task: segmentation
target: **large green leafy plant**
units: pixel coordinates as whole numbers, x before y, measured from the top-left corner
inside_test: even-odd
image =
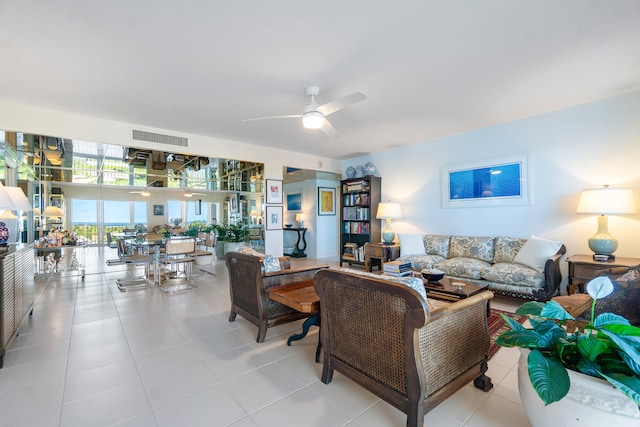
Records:
[[[575,320],[561,305],[554,301],[544,303],[536,302],[526,302],[516,310],[516,314],[528,317],[532,328],[526,328],[514,319],[501,314],[504,320],[511,329],[498,337],[496,343],[505,347],[518,347],[531,349],[527,360],[529,377],[534,388],[546,406],[561,399],[569,392],[570,381],[567,369],[606,380],[640,406],[640,328],[631,325],[624,317],[610,313],[603,313],[594,318],[596,300],[607,296],[614,290],[610,278],[602,276],[592,280],[587,286],[587,291],[593,299],[590,323],[568,333],[565,323],[570,320]]]

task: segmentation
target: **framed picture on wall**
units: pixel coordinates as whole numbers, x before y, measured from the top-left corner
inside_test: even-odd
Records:
[[[318,187],[318,215],[336,215],[336,189],[328,187]]]
[[[518,206],[531,204],[531,179],[527,154],[522,154],[477,161],[445,165],[441,171],[441,195],[443,208],[460,208],[498,206]]]
[[[197,199],[196,201],[195,199],[195,215],[201,215],[202,200],[201,199]]]
[[[283,212],[283,206],[266,206],[266,230],[282,230]]]
[[[160,216],[164,215],[164,205],[153,205],[153,215],[156,216]]]
[[[266,179],[266,204],[283,204],[283,185],[282,180]]]
[[[302,193],[295,193],[291,194],[287,194],[287,211],[291,212],[294,211],[301,211],[302,209]]]

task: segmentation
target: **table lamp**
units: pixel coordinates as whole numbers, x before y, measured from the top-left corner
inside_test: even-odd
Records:
[[[15,205],[9,194],[6,187],[0,183],[0,211],[0,215],[5,213],[6,210],[7,214],[11,214],[10,210],[11,211],[15,209]],[[9,237],[9,229],[4,222],[0,221],[0,246],[7,246],[8,241]]]
[[[596,234],[589,238],[588,243],[589,247],[594,253],[594,259],[602,261],[611,260],[615,259],[614,253],[618,245],[618,240],[609,234],[608,227],[608,217],[605,215],[618,214],[631,214],[636,212],[635,203],[632,190],[623,188],[609,188],[608,184],[602,188],[590,189],[586,189],[582,191],[577,210],[578,213],[598,214],[598,228]]]
[[[23,190],[19,187],[4,187],[12,201],[14,205],[14,209],[13,210],[26,212],[27,211],[33,211],[33,208],[29,202]],[[19,228],[18,221],[11,221],[15,223],[16,237],[15,241],[18,242],[19,232]],[[15,219],[18,217],[9,211],[5,211],[5,214],[9,213],[11,216],[8,218]],[[6,216],[2,216],[3,218],[7,218]]]
[[[298,224],[298,228],[304,228],[304,213],[297,213],[295,217],[295,219]]]
[[[385,228],[382,232],[382,236],[384,244],[392,244],[395,236],[395,234],[390,226],[390,219],[397,219],[401,218],[401,209],[400,204],[391,202],[380,202],[378,206],[376,218],[379,219],[386,219],[386,224]]]

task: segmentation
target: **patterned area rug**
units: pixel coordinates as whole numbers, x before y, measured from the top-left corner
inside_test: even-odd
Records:
[[[502,313],[508,316],[517,320],[518,322],[523,323],[527,320],[527,316],[518,316],[512,313],[500,310],[490,309],[490,314],[488,320],[488,326],[490,334],[491,341],[491,345],[489,351],[489,360],[501,347],[494,343],[496,339],[500,334],[509,330],[509,327],[505,323],[499,313]]]

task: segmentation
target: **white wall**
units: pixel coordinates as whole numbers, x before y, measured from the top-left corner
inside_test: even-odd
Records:
[[[336,215],[326,216],[318,216],[318,187],[338,188],[339,181],[319,179],[313,179],[284,185],[284,194],[302,193],[302,211],[305,215],[304,225],[307,229],[306,236],[307,247],[306,251],[308,258],[338,258],[338,235],[339,201],[336,199]],[[285,232],[284,239],[285,246],[294,246],[298,235],[294,232]],[[287,212],[286,207],[286,198],[285,201],[284,224],[292,224],[296,228],[295,216],[296,212]],[[336,192],[338,198],[340,193]]]
[[[522,236],[534,235],[564,241],[568,254],[591,254],[586,240],[596,232],[597,220],[595,216],[575,213],[581,190],[606,184],[633,189],[637,207],[640,212],[640,91],[630,94],[533,117],[344,161],[343,169],[370,161],[375,164],[382,179],[382,199],[401,202],[404,218],[391,221],[395,232],[422,232],[452,234]],[[532,179],[532,202],[531,206],[442,209],[440,199],[440,168],[446,164],[479,160],[521,153],[528,153]],[[617,256],[640,257],[640,214],[609,217],[609,232],[619,240]],[[562,262],[564,285],[566,285],[566,263]]]
[[[226,158],[265,163],[265,178],[282,179],[284,165],[292,167],[333,172],[339,172],[341,164],[338,160],[295,153],[234,141],[161,129],[155,129],[136,124],[108,120],[0,101],[0,129],[5,130],[68,138],[101,143],[152,149],[167,151],[167,145],[141,142],[131,140],[131,132],[133,128],[166,134],[187,137],[189,141],[189,147],[182,147],[178,150],[184,154],[194,154],[211,157]],[[271,230],[265,232],[265,249],[267,253],[277,255],[282,254],[283,240],[283,231]]]

